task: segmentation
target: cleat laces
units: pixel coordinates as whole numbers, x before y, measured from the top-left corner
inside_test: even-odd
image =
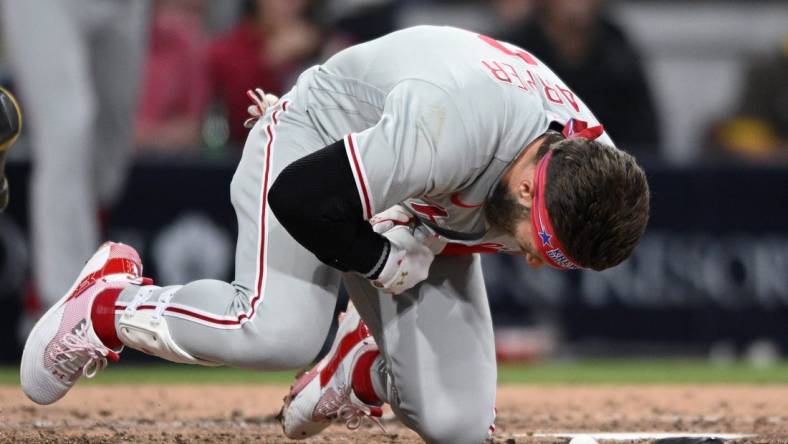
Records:
[[[67,381],[73,383],[79,375],[80,371],[87,378],[92,378],[107,366],[108,360],[116,361],[120,358],[117,353],[105,347],[94,344],[88,339],[87,330],[87,323],[83,323],[72,333],[66,333],[58,344],[50,353],[55,368],[62,374],[68,376]]]
[[[380,428],[384,434],[386,431],[377,415],[373,413],[369,407],[359,401],[353,400],[350,394],[351,389],[341,385],[338,392],[335,392],[335,396],[327,398],[317,409],[316,413],[330,419],[338,419],[345,422],[346,427],[350,430],[355,430],[359,428],[364,418],[368,418]]]

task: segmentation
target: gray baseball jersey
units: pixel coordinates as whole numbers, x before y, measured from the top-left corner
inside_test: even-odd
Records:
[[[155,303],[165,318],[173,343],[201,362],[269,370],[304,366],[314,357],[328,332],[341,278],[381,349],[379,383],[398,418],[429,442],[468,443],[483,441],[494,418],[496,367],[492,324],[478,255],[436,257],[427,280],[395,297],[380,291],[357,273],[342,273],[321,262],[290,236],[267,205],[268,190],[281,171],[296,160],[343,138],[366,218],[402,202],[445,240],[493,250],[518,250],[514,240],[487,228],[481,206],[510,162],[531,142],[546,131],[551,121],[564,122],[571,117],[598,123],[588,109],[547,67],[525,51],[474,33],[452,28],[418,26],[348,49],[302,74],[293,89],[252,128],[231,186],[231,198],[237,215],[239,230],[234,281],[199,280],[182,286],[129,288],[118,299],[116,316]]]
[[[581,119],[594,125],[599,123],[585,104],[544,64],[524,50],[479,34],[456,28],[424,26],[404,30],[340,52],[320,67],[309,82],[318,101],[330,98],[341,107],[348,99],[336,100],[337,95],[346,94],[366,103],[366,108],[352,105],[340,111],[349,114],[380,111],[374,123],[348,135],[345,140],[366,217],[402,202],[421,220],[445,240],[495,250],[520,251],[513,237],[486,225],[482,205],[507,167],[525,147],[546,131],[551,122],[565,123],[570,118]],[[329,126],[342,122],[334,108],[325,115],[316,109],[316,120]],[[606,133],[600,140],[612,145]]]

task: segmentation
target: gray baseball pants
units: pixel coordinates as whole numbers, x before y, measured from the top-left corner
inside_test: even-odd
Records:
[[[135,113],[137,89],[147,31],[148,0],[3,0],[0,5],[5,42],[20,89],[23,112],[30,125],[33,172],[31,178],[30,213],[35,281],[46,309],[59,300],[99,241],[98,211],[103,206],[110,205],[122,189],[130,161],[133,117]]]
[[[173,340],[185,351],[202,360],[225,365],[263,370],[294,369],[308,365],[316,356],[329,330],[342,278],[358,311],[369,325],[386,361],[379,382],[397,416],[429,442],[483,442],[494,419],[496,368],[491,320],[478,256],[438,257],[432,265],[430,278],[413,289],[396,297],[378,291],[359,275],[340,272],[324,264],[290,237],[266,204],[267,191],[281,170],[292,162],[334,141],[317,129],[309,115],[322,112],[318,107],[307,110],[298,85],[251,130],[231,186],[231,198],[237,215],[239,232],[236,254],[236,279],[231,283],[212,280],[195,281],[178,288],[164,313]],[[122,308],[134,299],[138,286],[122,291],[117,305]],[[364,128],[344,128],[345,133]]]

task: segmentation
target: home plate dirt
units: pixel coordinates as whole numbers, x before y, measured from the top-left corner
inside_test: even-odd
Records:
[[[274,418],[288,387],[272,385],[92,385],[76,387],[66,398],[51,406],[38,406],[27,400],[17,386],[0,387],[0,443],[100,442],[203,443],[286,442]],[[755,435],[734,441],[744,443],[788,443],[788,386],[775,385],[755,386],[736,385],[728,386],[674,386],[638,385],[634,386],[515,385],[499,387],[498,416],[494,443],[531,443],[568,442],[567,438],[549,437],[544,434],[587,433],[591,435],[605,433],[730,433]],[[406,443],[419,442],[418,436],[392,420],[384,421],[386,434],[370,423],[355,432],[334,425],[310,442],[324,443]]]

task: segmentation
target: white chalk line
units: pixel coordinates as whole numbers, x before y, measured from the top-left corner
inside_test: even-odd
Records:
[[[549,438],[560,438],[571,439],[580,436],[587,436],[599,441],[626,441],[647,440],[673,438],[715,438],[725,440],[733,440],[753,437],[757,435],[749,434],[721,433],[699,433],[677,432],[634,432],[612,433],[603,433],[587,432],[585,433],[555,433],[513,434],[514,437],[526,438],[526,437]]]

